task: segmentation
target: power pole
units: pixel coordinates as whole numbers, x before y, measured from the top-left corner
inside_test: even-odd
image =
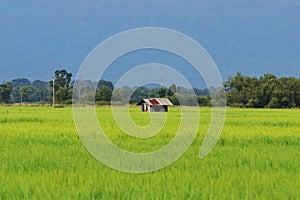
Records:
[[[52,84],[53,90],[53,92],[52,90],[53,94],[53,100],[52,98],[53,107],[55,107],[55,77],[52,77],[53,84],[52,82],[53,86]]]

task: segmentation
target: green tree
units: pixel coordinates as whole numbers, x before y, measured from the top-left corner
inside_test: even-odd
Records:
[[[154,90],[152,90],[151,90],[146,87],[137,87],[132,88],[132,91],[134,91],[130,98],[129,102],[132,103],[138,103],[141,99],[148,98],[151,93],[151,91],[153,91],[155,94]]]
[[[98,91],[97,89],[96,96],[96,101],[107,101],[107,102],[111,101],[112,94],[112,90],[107,86],[102,86]]]
[[[122,101],[122,94],[120,89],[116,88],[115,88],[112,93],[112,100],[115,101]]]
[[[172,103],[174,105],[180,105],[177,95],[172,95],[174,96],[169,97],[169,99]]]
[[[67,87],[63,87],[59,88],[56,92],[56,101],[60,103],[69,103],[67,104],[71,103],[72,95],[72,89],[66,88]]]
[[[61,70],[56,70],[55,73],[55,86],[59,88],[69,88],[70,86],[71,79],[72,75],[72,73],[68,73],[65,69]]]
[[[33,90],[34,89],[30,86],[24,86],[20,88],[21,103],[30,101],[30,94]]]
[[[168,88],[167,92],[167,96],[169,96],[169,97],[174,95],[177,91],[176,90],[176,86],[177,85],[173,84]]]
[[[11,98],[12,88],[12,83],[10,82],[5,82],[7,83],[0,84],[0,102],[2,103],[6,103],[10,102]]]
[[[54,84],[55,93],[54,95],[52,91],[52,96],[55,95],[55,100],[59,103],[63,103],[70,102],[72,98],[72,90],[70,84],[72,76],[72,73],[68,73],[65,69],[62,70],[57,70],[55,71]],[[52,89],[53,91],[53,80],[49,82]]]
[[[107,86],[109,89],[113,91],[114,89],[113,83],[111,81],[107,81],[102,79],[98,82],[98,86],[96,87],[101,88],[103,86]]]
[[[160,87],[158,91],[159,98],[161,98],[166,97],[167,93],[167,88],[163,87]]]

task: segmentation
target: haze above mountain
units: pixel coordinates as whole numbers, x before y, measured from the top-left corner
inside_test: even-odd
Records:
[[[90,51],[102,41],[111,36],[125,30],[141,27],[162,27],[176,30],[190,36],[202,45],[209,53],[217,65],[224,79],[238,72],[252,76],[259,76],[268,72],[280,76],[300,76],[300,42],[299,38],[300,32],[300,2],[296,0],[272,0],[260,1],[226,0],[200,1],[196,0],[184,1],[155,0],[151,1],[120,0],[100,1],[92,0],[82,1],[78,0],[70,1],[63,0],[41,1],[27,0],[29,1],[5,0],[1,2],[0,13],[0,82],[23,77],[33,80],[38,79],[48,81],[56,69],[64,68],[71,72],[75,75],[81,64]],[[132,59],[124,59],[122,65],[133,67],[137,64],[152,61],[150,56],[135,56],[138,61],[132,62]],[[195,82],[196,77],[191,70],[186,76],[191,82]],[[104,78],[114,80],[117,76],[109,71]],[[155,54],[154,61],[162,61],[164,57]],[[188,66],[183,64],[179,67],[184,72]],[[124,73],[124,69],[115,68],[115,70]]]

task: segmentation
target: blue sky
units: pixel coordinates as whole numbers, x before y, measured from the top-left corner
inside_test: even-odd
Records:
[[[296,0],[267,0],[263,1],[223,0],[202,1],[197,0],[185,1],[155,0],[150,1],[142,0],[111,0],[103,1],[89,0],[81,1],[77,0],[71,1],[62,0],[58,1],[34,0],[21,1],[11,0],[2,0],[0,8],[0,82],[23,77],[28,78],[32,81],[36,79],[49,80],[55,69],[65,68],[75,75],[84,59],[92,49],[102,41],[114,34],[133,28],[153,26],[173,29],[181,32],[195,39],[208,51],[216,63],[224,79],[238,71],[251,76],[259,76],[267,72],[273,73],[279,76],[293,76],[300,77],[300,42],[299,38],[300,32],[300,3]],[[192,75],[189,79],[195,79]]]

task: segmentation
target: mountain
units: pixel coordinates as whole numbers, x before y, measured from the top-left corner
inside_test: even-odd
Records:
[[[47,82],[39,80],[36,80],[32,82],[32,86],[39,88],[45,88],[49,87],[49,82]]]
[[[28,79],[24,78],[19,78],[17,79],[13,79],[12,82],[12,86],[15,87],[20,87],[27,86],[31,85],[31,83]]]

